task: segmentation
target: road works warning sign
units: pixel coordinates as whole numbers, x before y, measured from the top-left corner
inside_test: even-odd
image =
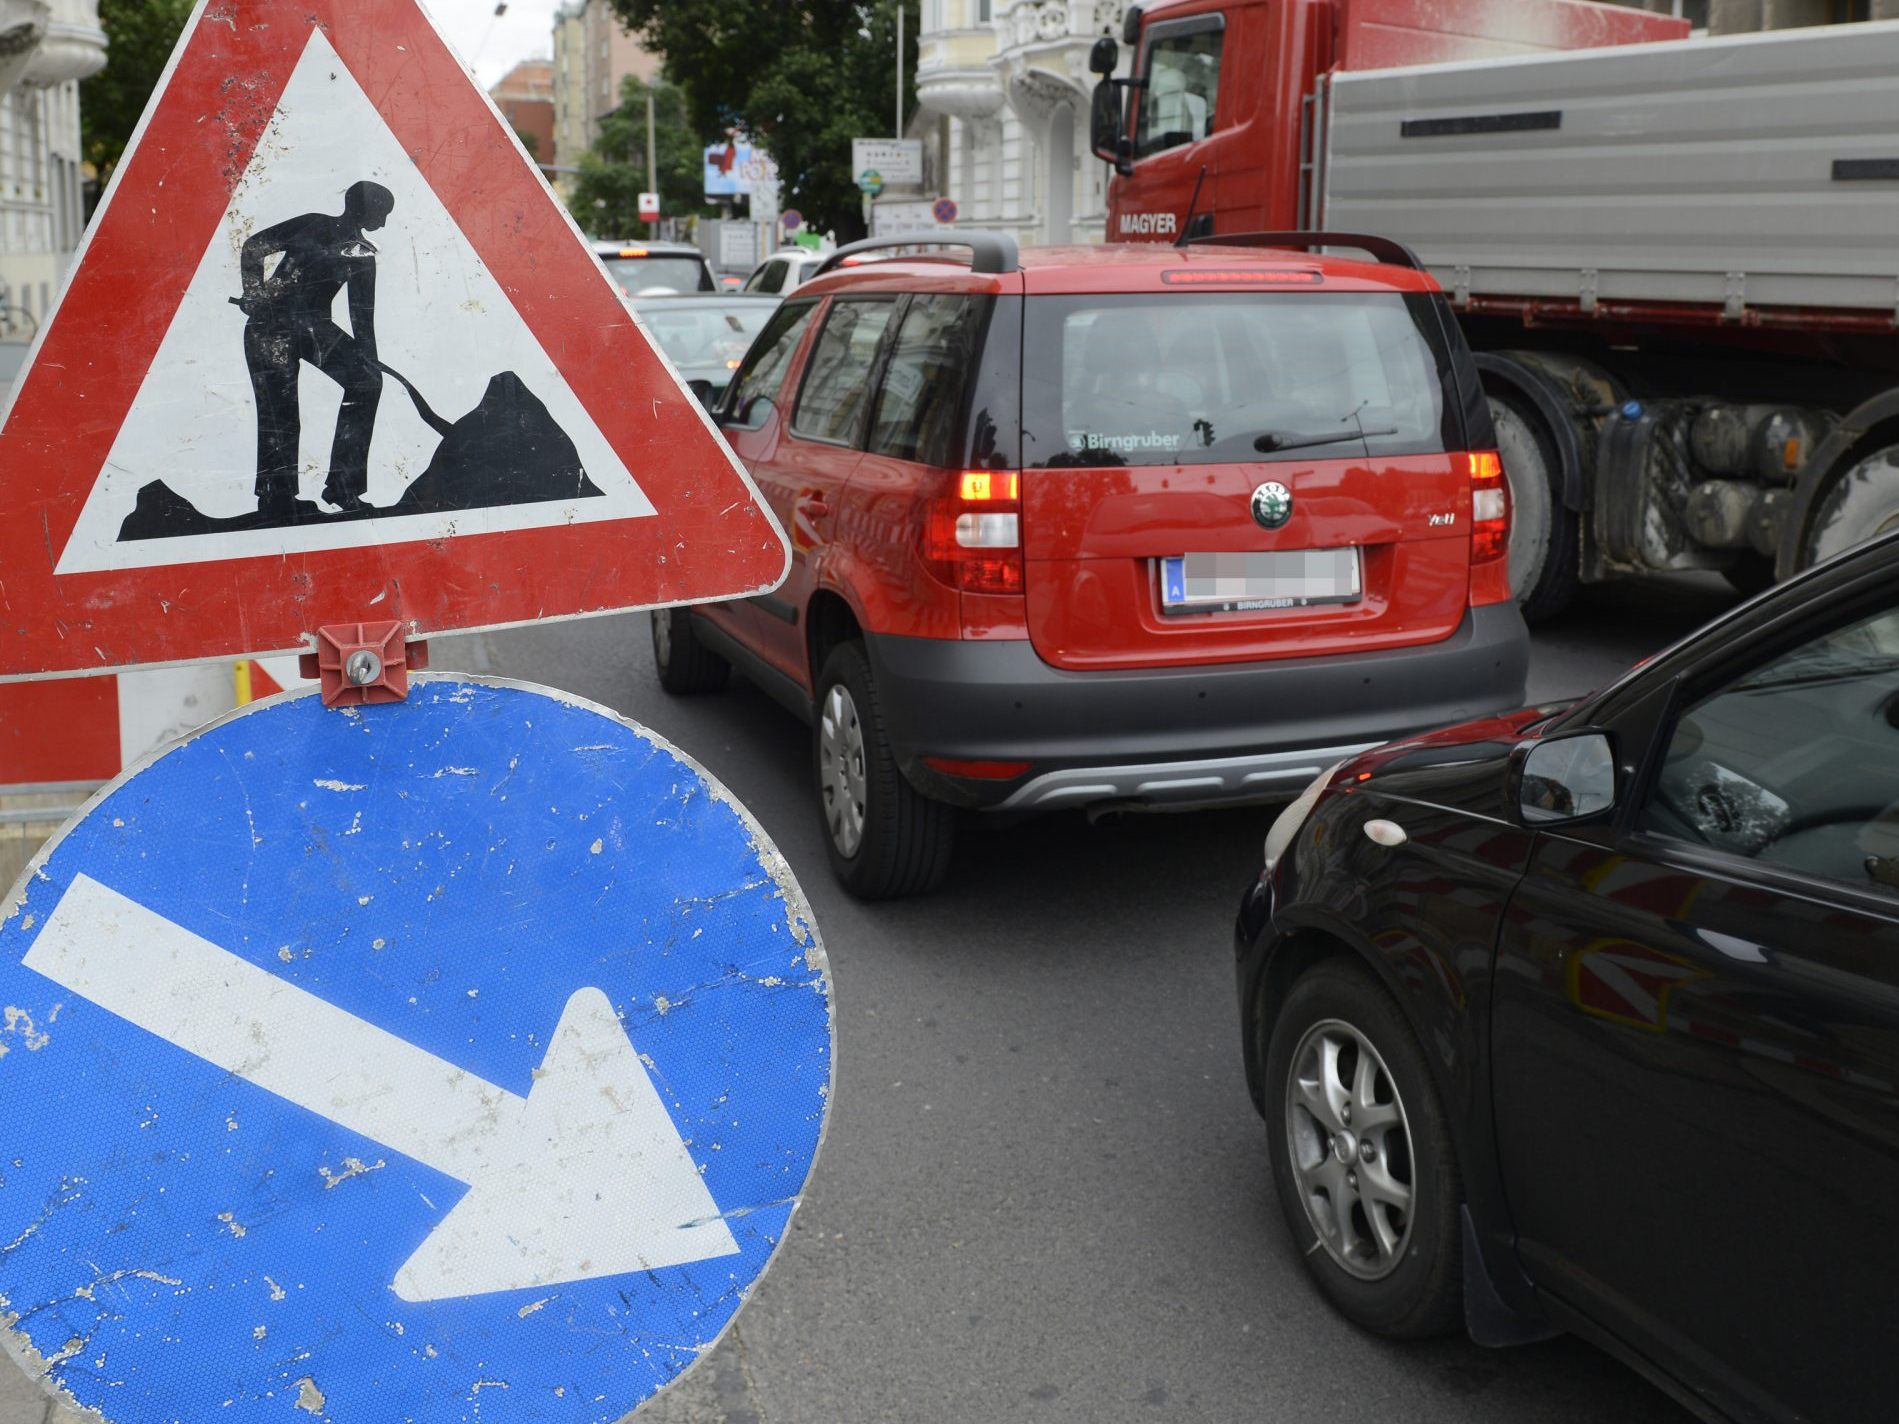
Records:
[[[677,1377],[719,1338],[784,1239],[821,1140],[833,1082],[831,990],[823,953],[795,880],[762,831],[709,776],[653,736],[580,699],[499,682],[421,677],[404,703],[338,712],[308,693],[272,699],[185,738],[107,788],[30,869],[0,922],[0,1097],[8,1106],[0,1227],[0,1340],[76,1403],[116,1424],[192,1421],[614,1421]]]
[[[115,180],[0,430],[9,509],[0,524],[0,676],[27,676],[291,649],[319,622],[396,617],[411,635],[737,595],[774,587],[788,558],[782,535],[692,396],[653,348],[497,113],[412,0],[210,0],[200,5]]]

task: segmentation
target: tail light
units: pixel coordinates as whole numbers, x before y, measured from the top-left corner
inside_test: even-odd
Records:
[[[1484,451],[1467,454],[1472,500],[1471,562],[1472,566],[1471,597],[1472,604],[1502,603],[1510,598],[1507,560],[1511,511],[1508,485],[1498,452]]]
[[[1019,596],[1024,590],[1019,472],[965,471],[948,476],[943,490],[929,507],[923,554],[933,575],[946,584],[968,593]]]

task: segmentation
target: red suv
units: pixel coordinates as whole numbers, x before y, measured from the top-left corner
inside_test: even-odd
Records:
[[[1528,638],[1506,580],[1507,494],[1480,380],[1439,287],[1397,243],[1345,234],[1262,234],[1179,248],[1139,245],[1018,250],[1008,237],[970,233],[940,244],[970,258],[870,255],[916,238],[853,244],[786,302],[749,350],[715,417],[792,538],[793,569],[773,595],[654,614],[653,651],[661,685],[676,694],[720,688],[733,664],[812,724],[816,791],[833,866],[846,888],[866,898],[918,892],[944,877],[959,810],[1017,813],[1078,806],[1179,807],[1293,794],[1328,764],[1389,739],[1522,703]],[[1326,245],[1368,250],[1371,262],[1306,254]]]

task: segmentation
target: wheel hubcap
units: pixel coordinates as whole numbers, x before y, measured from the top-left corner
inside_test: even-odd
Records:
[[[1511,518],[1507,547],[1510,588],[1519,600],[1528,596],[1541,579],[1547,558],[1552,516],[1550,478],[1542,446],[1524,417],[1507,403],[1493,398],[1489,402],[1511,498]]]
[[[841,683],[830,688],[822,708],[818,733],[819,783],[825,821],[833,843],[840,854],[848,858],[856,854],[862,842],[865,819],[866,793],[865,740],[857,710],[848,689]]]
[[[1404,1108],[1383,1060],[1365,1036],[1343,1020],[1327,1020],[1310,1027],[1293,1053],[1286,1086],[1285,1123],[1291,1164],[1308,1221],[1329,1256],[1354,1277],[1377,1281],[1401,1262],[1410,1231],[1414,1191],[1411,1139]]]
[[[651,615],[652,638],[656,661],[663,667],[669,664],[672,648],[671,616],[669,612],[659,611]]]

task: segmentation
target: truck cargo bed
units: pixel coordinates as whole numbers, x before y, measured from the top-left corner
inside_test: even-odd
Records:
[[[1792,315],[1786,309],[1852,312],[1890,323],[1899,303],[1899,21],[1335,74],[1322,95],[1318,208],[1327,228],[1392,235],[1415,248],[1449,292],[1473,299],[1526,299],[1600,312],[1620,306],[1694,305],[1737,320]]]

